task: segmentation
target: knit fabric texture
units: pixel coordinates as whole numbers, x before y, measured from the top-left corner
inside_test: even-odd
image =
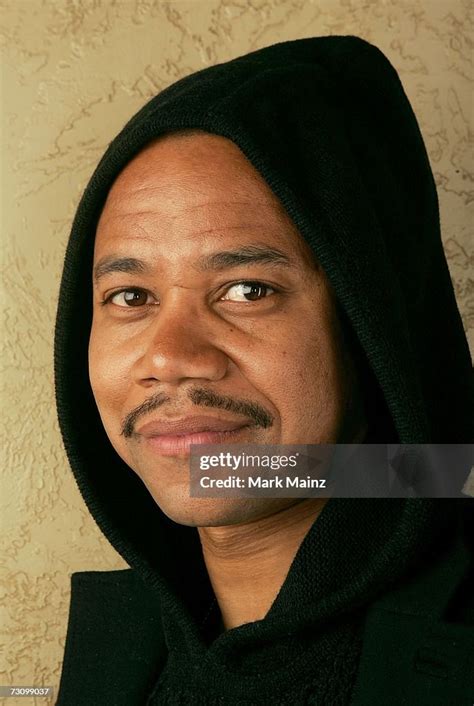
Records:
[[[465,443],[472,440],[472,373],[470,356],[441,243],[437,197],[433,177],[418,125],[394,68],[378,49],[357,37],[333,36],[284,42],[193,74],[165,89],[138,112],[111,143],[88,184],[76,214],[66,254],[58,308],[55,341],[55,378],[59,422],[67,454],[81,494],[101,531],[129,565],[159,595],[168,654],[167,663],[149,697],[149,704],[348,704],[358,665],[365,612],[372,600],[435,557],[442,542],[449,544],[468,501],[331,499],[302,543],[276,600],[264,619],[222,632],[196,529],[177,525],[162,513],[139,478],[118,457],[105,434],[89,383],[87,353],[92,314],[91,272],[96,225],[109,189],[124,166],[152,139],[178,130],[195,128],[226,137],[236,144],[273,190],[325,271],[379,393],[379,417],[387,417],[387,440],[405,443]]]

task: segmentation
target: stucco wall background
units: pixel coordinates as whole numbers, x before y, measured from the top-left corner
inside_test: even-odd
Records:
[[[3,563],[0,594],[3,651],[0,684],[58,686],[67,625],[70,573],[82,570],[104,570],[125,567],[123,561],[100,535],[77,490],[64,455],[55,417],[52,370],[53,326],[63,254],[73,214],[83,188],[107,144],[127,119],[158,91],[187,73],[279,41],[325,34],[357,34],[381,47],[397,69],[420,122],[438,187],[443,237],[465,326],[474,334],[474,301],[469,240],[473,206],[472,187],[472,24],[474,5],[466,0],[135,0],[0,0],[2,55],[2,161],[1,184],[3,356],[2,361],[2,476],[1,555]],[[35,699],[7,699],[1,703],[26,705]],[[38,705],[54,702],[39,698]]]

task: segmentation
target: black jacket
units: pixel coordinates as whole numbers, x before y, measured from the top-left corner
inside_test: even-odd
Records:
[[[418,125],[394,69],[376,48],[356,37],[324,37],[282,43],[195,73],[164,90],[135,116],[111,144],[90,181],[77,211],[66,255],[56,325],[55,366],[58,415],[68,457],[83,498],[101,530],[130,566],[130,570],[73,574],[70,619],[58,704],[315,704],[469,706],[474,702],[474,609],[472,573],[472,505],[470,500],[396,499],[331,499],[305,538],[276,599],[265,619],[217,634],[218,613],[195,529],[176,525],[162,513],[137,476],[117,457],[102,427],[88,379],[87,349],[92,313],[90,283],[95,228],[108,191],[121,169],[155,136],[184,128],[198,128],[230,138],[237,144],[279,198],[327,274],[368,371],[368,383],[374,387],[372,419],[380,441],[407,443],[464,443],[472,441],[472,375],[470,358],[441,243],[436,189]]]

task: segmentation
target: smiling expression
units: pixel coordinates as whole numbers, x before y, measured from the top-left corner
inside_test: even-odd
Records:
[[[94,308],[89,350],[90,381],[107,436],[122,459],[137,473],[163,511],[178,522],[197,525],[228,524],[248,520],[295,502],[291,500],[190,499],[188,453],[190,443],[225,442],[280,444],[330,443],[353,439],[361,423],[351,362],[343,347],[333,293],[321,268],[273,192],[235,144],[223,137],[203,133],[190,135],[168,135],[149,145],[126,166],[111,188],[97,228],[94,257]]]

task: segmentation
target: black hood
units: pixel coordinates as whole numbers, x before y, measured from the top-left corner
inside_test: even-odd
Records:
[[[398,441],[405,443],[466,443],[472,440],[472,385],[470,356],[441,243],[436,188],[419,128],[395,70],[380,51],[363,40],[351,36],[314,38],[281,43],[190,75],[160,93],[135,115],[110,145],[87,186],[76,215],[67,250],[59,300],[55,342],[56,395],[60,426],[70,463],[87,506],[105,536],[133,569],[160,591],[165,608],[173,613],[189,644],[201,644],[193,612],[210,590],[196,529],[176,525],[162,513],[139,478],[120,460],[106,437],[89,384],[87,351],[92,315],[91,271],[96,224],[110,187],[122,168],[152,139],[172,131],[195,128],[227,137],[239,147],[277,196],[324,269],[383,396]],[[453,518],[453,501],[432,500],[333,500],[329,501],[296,556],[310,590],[301,608],[294,608],[296,628],[364,603],[401,575]],[[295,586],[294,568],[265,621],[258,621],[258,638],[274,639],[283,632],[281,618],[302,586]],[[317,597],[311,591],[318,578],[316,556],[332,565]],[[192,578],[193,590],[185,593]]]

